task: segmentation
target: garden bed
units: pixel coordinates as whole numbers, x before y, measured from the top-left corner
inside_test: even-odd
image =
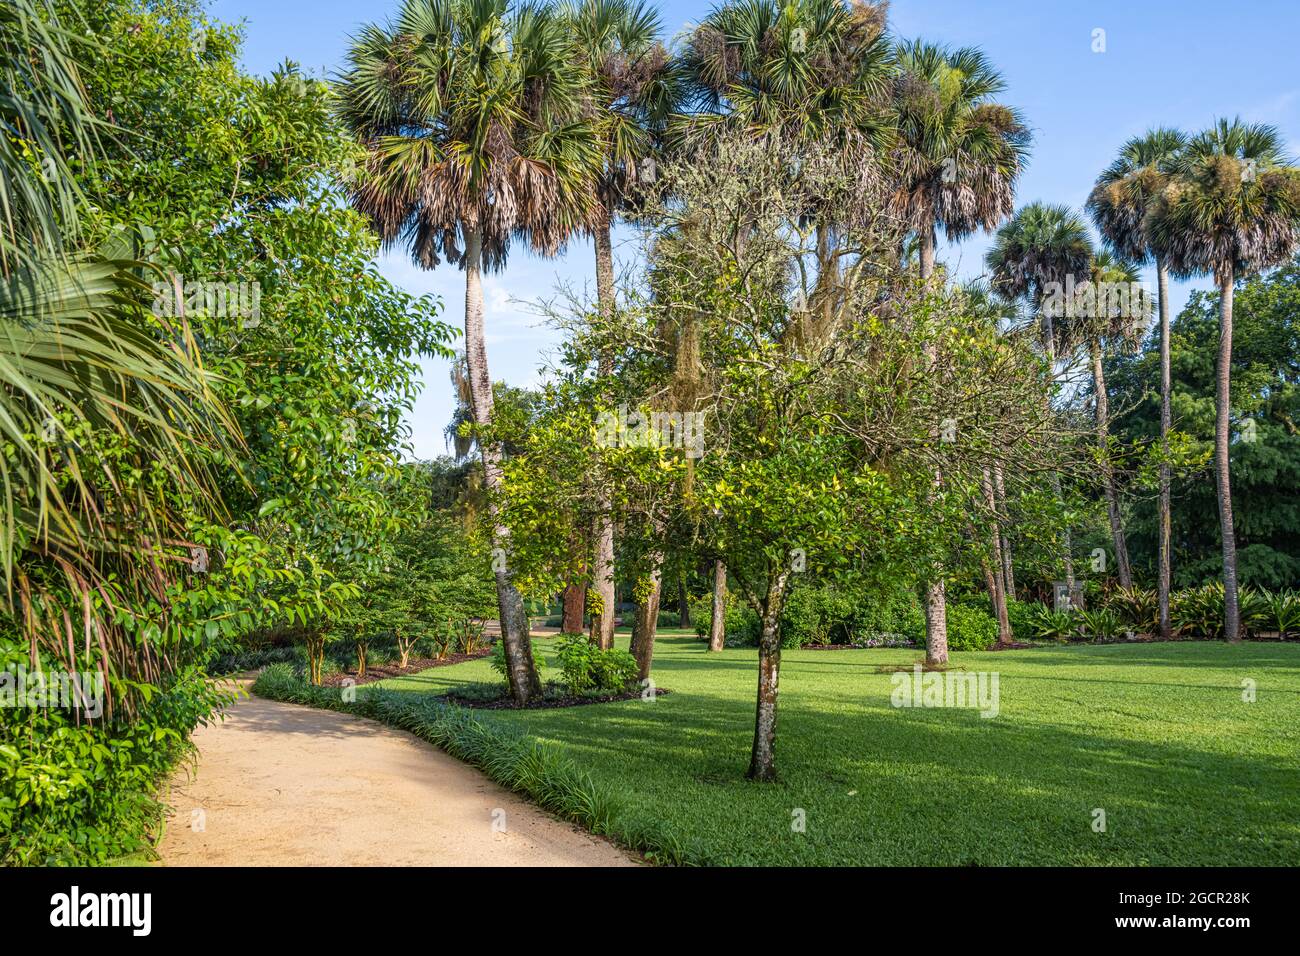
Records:
[[[637,699],[641,698],[643,691],[637,688],[611,695],[572,695],[566,691],[548,687],[543,696],[522,706],[518,705],[509,695],[504,687],[495,694],[478,692],[464,693],[449,692],[441,696],[450,703],[474,709],[507,710],[531,710],[563,708]],[[653,694],[657,697],[671,693],[667,689],[655,688]]]
[[[447,666],[485,657],[491,653],[491,648],[487,647],[470,654],[460,653],[450,654],[441,659],[431,658],[412,659],[405,668],[397,662],[369,665],[365,676],[358,678],[354,671],[346,671],[324,676],[321,681],[322,686],[342,686],[345,680],[351,680],[357,686],[373,683],[395,677],[412,674],[438,667]]]

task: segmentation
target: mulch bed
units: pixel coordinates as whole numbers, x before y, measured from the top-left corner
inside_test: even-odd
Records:
[[[451,692],[442,696],[449,701],[468,708],[496,710],[552,709],[637,699],[643,695],[641,689],[634,689],[617,695],[601,696],[566,696],[543,698],[531,702],[521,707],[507,696],[491,699],[461,697]],[[658,697],[672,692],[663,688],[656,688],[654,693]]]
[[[996,643],[987,649],[993,651],[1007,650],[1030,649],[1043,646],[1043,645],[1020,642],[1005,643],[1007,644]]]
[[[354,671],[338,673],[322,678],[322,686],[341,686],[345,680],[352,680],[356,686],[368,684],[391,678],[415,673],[437,667],[447,666],[488,656],[491,652],[490,648],[484,648],[472,654],[454,653],[440,660],[428,658],[412,659],[404,669],[396,661],[385,664],[368,665],[366,677],[357,678]]]

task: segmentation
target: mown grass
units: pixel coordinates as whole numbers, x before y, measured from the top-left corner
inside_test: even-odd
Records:
[[[480,718],[555,744],[630,814],[656,823],[700,862],[735,864],[880,865],[1297,865],[1300,853],[1300,646],[1255,643],[1232,647],[1216,643],[1052,647],[1012,652],[954,654],[954,666],[1000,674],[1000,714],[986,720],[973,710],[892,708],[890,674],[877,672],[882,664],[910,664],[918,654],[904,650],[796,651],[784,654],[777,750],[781,782],[765,786],[744,780],[752,731],[756,667],[754,650],[729,650],[711,656],[693,635],[668,631],[656,646],[655,680],[674,692],[651,702],[629,701],[557,710],[479,712]],[[381,686],[407,694],[437,694],[466,682],[494,679],[485,661],[475,661],[387,681]],[[1256,702],[1243,702],[1243,678],[1255,681]],[[1106,811],[1106,832],[1094,831],[1096,809]],[[803,810],[805,832],[792,830],[796,810]]]

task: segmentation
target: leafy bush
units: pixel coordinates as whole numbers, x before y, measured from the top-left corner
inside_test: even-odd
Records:
[[[748,604],[734,592],[729,591],[726,598],[724,626],[725,639],[727,646],[756,646],[761,627],[758,616]],[[692,622],[697,634],[705,638],[710,633],[712,618],[711,596],[707,595],[692,604]]]
[[[1036,637],[1042,640],[1049,640],[1064,643],[1077,633],[1077,621],[1069,611],[1057,611],[1045,605],[1035,605],[1034,618],[1034,632]]]
[[[1082,634],[1094,640],[1112,640],[1127,631],[1126,623],[1117,612],[1109,607],[1104,606],[1087,610],[1077,610],[1073,616]]]
[[[615,648],[603,650],[583,634],[560,635],[556,647],[564,683],[572,694],[616,694],[623,691],[636,680],[639,668],[634,657],[626,651]]]
[[[1128,589],[1121,588],[1112,593],[1106,604],[1119,618],[1124,627],[1142,634],[1157,634],[1159,630],[1159,603],[1157,590],[1133,587]]]
[[[955,651],[986,650],[996,644],[998,637],[998,622],[986,611],[960,603],[950,603],[947,608],[947,627],[949,649]]]
[[[1282,639],[1300,630],[1300,596],[1290,590],[1285,590],[1277,593],[1268,595],[1270,622],[1273,628],[1277,630]]]
[[[1211,583],[1197,588],[1184,589],[1171,595],[1171,623],[1177,631],[1189,637],[1205,639],[1221,639],[1223,635],[1224,619],[1224,590],[1222,584]]]
[[[170,772],[194,750],[188,735],[229,701],[231,695],[196,668],[188,668],[161,688],[150,688],[146,701],[133,718],[76,722],[72,715],[56,708],[0,706],[0,865],[100,865],[121,856],[146,850],[159,830],[164,808],[155,797]]]

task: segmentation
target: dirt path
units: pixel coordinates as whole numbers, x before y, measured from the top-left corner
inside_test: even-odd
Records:
[[[159,852],[166,865],[347,865],[627,866],[635,862],[615,846],[554,818],[501,787],[476,770],[412,736],[365,719],[251,697],[229,707],[224,721],[198,730],[193,737],[201,753],[194,777],[182,772],[173,783],[170,802],[174,809]]]

